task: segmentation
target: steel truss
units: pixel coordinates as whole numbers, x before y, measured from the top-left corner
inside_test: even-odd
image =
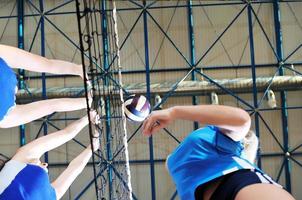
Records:
[[[291,6],[292,2],[301,4],[302,1],[280,1],[276,0],[256,1],[217,1],[213,2],[199,1],[177,1],[173,4],[166,5],[162,5],[157,1],[145,1],[141,2],[129,0],[130,8],[117,8],[118,13],[126,12],[139,11],[140,13],[120,46],[120,51],[123,51],[125,43],[129,41],[131,35],[139,20],[143,20],[144,42],[144,62],[145,70],[129,70],[125,67],[123,74],[145,74],[146,80],[145,88],[147,97],[150,99],[153,94],[151,89],[152,83],[150,77],[152,74],[162,72],[175,72],[180,71],[185,73],[186,75],[173,84],[169,90],[165,91],[162,101],[162,105],[172,96],[183,82],[189,77],[193,81],[200,79],[208,82],[215,86],[217,91],[230,95],[237,101],[246,108],[254,118],[255,126],[255,130],[258,136],[261,135],[259,128],[259,123],[263,123],[280,148],[281,152],[263,153],[259,152],[260,157],[258,163],[261,168],[261,157],[281,157],[283,160],[276,178],[278,182],[284,170],[285,174],[285,184],[286,188],[290,193],[292,190],[291,180],[293,175],[291,171],[291,163],[296,164],[302,168],[302,164],[296,157],[302,155],[301,149],[302,144],[293,147],[289,146],[289,139],[288,109],[301,109],[302,106],[288,106],[287,92],[287,88],[282,88],[278,91],[280,95],[281,106],[275,109],[262,109],[261,105],[267,93],[271,87],[276,77],[285,75],[285,69],[300,77],[302,73],[296,68],[291,68],[292,63],[298,67],[302,65],[302,60],[294,63],[290,62],[290,58],[302,48],[302,41],[290,52],[283,54],[283,43],[281,22],[282,14],[280,11],[280,5],[289,7],[294,17],[296,16]],[[40,31],[41,55],[45,56],[47,41],[45,34],[45,22],[49,25],[71,44],[79,51],[80,49],[78,42],[72,39],[51,20],[50,16],[76,15],[75,9],[70,11],[62,12],[58,10],[71,4],[75,4],[75,0],[64,1],[52,8],[45,10],[43,0],[36,1],[28,0],[17,0],[10,15],[4,16],[0,16],[0,20],[5,20],[7,24],[11,19],[17,19],[17,24],[18,36],[16,39],[18,42],[18,47],[24,49],[24,39],[29,39],[24,37],[24,31],[27,27],[24,23],[24,18],[38,18],[31,44],[26,50],[31,51],[39,33]],[[220,66],[207,66],[203,64],[203,61],[213,48],[219,44],[223,44],[221,39],[244,12],[247,15],[249,39],[250,64],[244,64]],[[221,6],[234,6],[236,5],[241,7],[236,16],[230,21],[228,25],[217,37],[207,50],[201,55],[197,55],[196,50],[196,36],[194,20],[194,13],[198,11],[197,8]],[[157,70],[150,66],[149,53],[149,45],[150,35],[148,35],[148,25],[150,22],[154,23],[160,33],[164,35],[164,39],[172,45],[187,65],[168,69],[161,69],[161,65]],[[164,29],[157,21],[151,13],[152,10],[163,9],[177,9],[186,7],[188,20],[188,35],[189,57],[186,57],[169,34],[168,29]],[[252,103],[246,101],[231,89],[220,84],[219,80],[215,80],[206,73],[212,70],[235,69],[242,69],[244,68],[251,69],[251,74],[252,86],[250,87],[253,97]],[[254,24],[259,24],[260,29],[276,59],[276,63],[256,63],[255,59]],[[30,97],[32,88],[28,88],[26,83],[28,79],[38,79],[42,81],[42,88],[39,93],[41,98],[46,99],[48,96],[48,89],[46,85],[46,79],[61,77],[67,78],[70,76],[58,76],[41,74],[39,76],[27,75],[24,70],[19,70],[19,89],[26,92]],[[154,142],[151,136],[149,140],[150,159],[146,160],[130,160],[131,165],[140,164],[149,164],[150,168],[151,196],[152,200],[156,200],[156,188],[155,163],[163,163],[166,159],[154,159]],[[271,5],[273,10],[274,30],[275,42],[269,37],[258,15],[255,7],[263,4]],[[283,143],[280,142],[271,128],[264,118],[262,112],[271,110],[281,110],[282,114],[282,123]],[[257,69],[270,67],[276,70],[267,85],[259,91],[257,84]],[[44,119],[38,132],[36,138],[42,133],[48,134],[48,126],[60,129],[51,122],[56,121],[75,120],[75,118],[55,118],[56,114],[52,114]],[[20,145],[26,144],[25,131],[25,125],[20,126]],[[79,199],[89,188],[93,184],[94,180],[90,180],[87,184],[78,194],[75,199]],[[45,154],[45,161],[48,162],[50,167],[65,166],[68,163],[52,163]],[[140,125],[131,135],[127,142],[134,140],[140,128]],[[178,143],[180,142],[171,131],[165,129],[166,133],[170,136]],[[197,99],[198,93],[193,93],[192,98],[192,104],[198,104]],[[26,4],[33,12],[29,14],[24,14],[24,8]],[[74,95],[77,96],[83,95],[84,90],[78,89]],[[103,12],[112,12],[111,8],[104,8]],[[176,191],[171,195],[171,199],[175,199],[177,195]],[[301,83],[295,88],[290,88],[298,91],[301,87]],[[193,127],[195,130],[199,125],[195,123]],[[296,17],[297,22],[297,26],[302,26]],[[104,32],[109,30],[103,28],[103,35],[107,35]],[[75,140],[79,145],[84,146],[81,142]],[[17,6],[17,14],[14,15],[14,11]],[[154,108],[155,110],[161,105],[157,104]],[[106,5],[106,0],[101,1]],[[225,54],[229,54],[225,48]],[[258,99],[260,93],[262,98]],[[108,63],[109,68],[112,63]],[[125,93],[130,92],[125,89]],[[6,29],[1,32],[5,33]]]

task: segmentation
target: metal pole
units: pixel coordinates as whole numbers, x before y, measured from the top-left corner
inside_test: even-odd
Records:
[[[250,2],[247,8],[248,14],[248,21],[250,48],[251,70],[252,69],[253,88],[253,96],[255,115],[254,114],[255,124],[255,131],[257,136],[259,137],[259,121],[258,104],[257,95],[256,76],[255,58],[254,53],[254,44],[253,29],[252,14],[252,10]],[[261,157],[259,156],[258,159],[258,165],[261,169]],[[258,155],[261,153],[259,149],[258,151]]]
[[[284,168],[285,166],[285,174],[286,188],[288,192],[291,192],[291,182],[289,157],[290,155],[289,151],[288,134],[288,114],[287,109],[285,109],[287,106],[287,98],[285,90],[280,92],[281,98],[281,104],[282,110],[281,108],[282,121],[283,141],[283,145],[285,152],[285,158],[286,156]],[[281,25],[280,21],[281,21],[280,13],[279,2],[280,1],[276,0],[273,2],[274,16],[275,30],[276,38],[276,42],[277,54],[279,58],[278,63],[280,66],[284,63],[280,63],[283,59],[282,34]],[[284,70],[282,66],[279,70],[279,75],[284,75]]]
[[[148,32],[147,15],[147,11],[148,10],[144,9],[143,14],[144,34],[145,54],[145,59],[146,79],[146,95],[148,100],[152,99],[151,98],[150,83],[150,75],[149,56],[148,37]],[[151,192],[152,200],[155,200],[156,198],[155,178],[154,160],[153,143],[153,136],[149,137],[149,148],[150,164]],[[143,3],[143,4],[146,9],[146,1],[144,0]]]
[[[18,48],[23,49],[24,49],[24,0],[18,0]],[[19,79],[18,86],[19,89],[24,89],[24,81],[25,73],[24,69],[19,69],[18,71],[19,75]],[[20,146],[21,146],[25,145],[26,141],[25,136],[25,125],[21,125],[19,126],[20,134]]]
[[[44,12],[44,0],[39,0],[40,7],[41,19],[40,32],[41,30],[41,56],[45,57],[45,30]],[[42,99],[47,99],[46,90],[46,80],[45,73],[42,73]],[[46,122],[44,122],[43,125],[43,131],[44,135],[47,135],[48,133],[48,127]],[[44,155],[44,160],[47,164],[48,162],[48,155],[47,151]]]
[[[101,4],[102,8],[102,24],[101,22],[102,30],[103,51],[103,65],[107,76],[104,77],[104,84],[108,89],[109,87],[109,80],[108,76],[109,66],[109,54],[108,56],[109,50],[108,41],[107,26],[106,5],[106,0],[102,0]],[[107,142],[106,146],[107,152],[107,160],[110,161],[112,160],[111,144],[112,140],[110,127],[111,127],[110,118],[110,99],[108,95],[105,98],[105,102],[106,122],[106,138]],[[109,195],[109,199],[112,199],[113,185],[113,170],[110,164],[107,171],[108,175]]]
[[[189,36],[190,56],[190,60],[191,66],[195,68],[195,40],[194,29],[194,25],[192,5],[192,0],[190,0],[187,2],[188,8],[187,6],[188,20],[188,26],[189,32],[188,30]],[[192,104],[197,106],[198,102],[197,96],[192,96]],[[196,75],[195,71],[192,71],[191,80],[196,81]],[[199,125],[198,126],[198,122],[194,122],[194,130],[198,129]]]

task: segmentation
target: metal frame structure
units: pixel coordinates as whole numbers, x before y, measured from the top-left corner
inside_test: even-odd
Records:
[[[260,106],[274,78],[277,74],[283,77],[285,69],[291,70],[301,77],[301,72],[290,68],[291,63],[287,62],[289,58],[297,52],[302,46],[302,40],[292,52],[287,55],[283,55],[282,30],[281,23],[282,13],[280,13],[280,4],[285,4],[293,2],[302,4],[302,1],[283,1],[275,0],[253,1],[226,1],[207,3],[195,2],[191,0],[185,1],[181,5],[177,0],[174,5],[158,5],[158,1],[137,1],[129,0],[129,4],[135,6],[130,8],[118,8],[117,12],[130,12],[134,10],[139,10],[140,14],[129,31],[121,45],[119,50],[123,51],[124,44],[128,41],[133,30],[141,18],[143,20],[144,42],[145,70],[124,70],[123,74],[145,74],[146,80],[146,95],[149,100],[153,94],[150,89],[151,85],[150,75],[153,73],[182,71],[187,74],[172,86],[163,98],[162,103],[165,103],[168,98],[173,95],[180,83],[190,76],[192,81],[196,80],[198,76],[214,85],[222,92],[230,95],[247,107],[247,109],[254,117],[256,134],[260,135],[259,123],[263,122],[269,132],[280,147],[283,152],[270,153],[264,154],[259,152],[260,155],[258,163],[261,167],[261,157],[283,157],[283,161],[276,179],[279,180],[283,170],[285,171],[286,190],[292,192],[290,163],[292,162],[302,167],[302,163],[297,160],[294,156],[302,156],[302,151],[298,151],[302,144],[295,147],[290,147],[288,139],[290,133],[288,131],[288,109],[301,109],[302,106],[287,106],[287,94],[286,90],[280,90],[281,102],[281,106],[274,109],[261,109]],[[210,66],[203,66],[202,61],[219,41],[240,15],[245,12],[247,13],[249,37],[250,61],[250,65]],[[235,17],[229,24],[217,37],[211,46],[207,49],[203,55],[197,55],[195,47],[194,18],[194,8],[207,6],[232,6],[235,5],[242,5],[242,8]],[[10,16],[0,16],[0,20],[9,20],[16,17],[18,24],[18,48],[24,48],[24,30],[27,27],[23,20],[28,17],[40,17],[35,32],[30,48],[25,50],[31,50],[39,30],[41,34],[41,55],[45,57],[45,23],[48,23],[78,50],[79,48],[78,43],[74,41],[48,18],[48,16],[55,15],[75,15],[75,11],[65,12],[55,12],[59,9],[69,4],[74,3],[74,0],[70,0],[64,1],[55,7],[48,10],[44,10],[44,0],[39,0],[39,7],[30,0],[16,0],[17,10],[17,15],[13,15],[13,10]],[[164,36],[166,40],[170,43],[184,60],[188,67],[182,67],[171,69],[150,69],[149,52],[148,20],[153,22]],[[190,59],[186,57],[166,31],[159,24],[149,11],[159,9],[176,9],[178,8],[187,8],[188,26],[188,37],[189,53]],[[241,98],[229,89],[222,86],[206,74],[206,71],[224,69],[242,69],[244,68],[250,68],[252,72],[253,87],[252,85],[253,102],[252,105]],[[258,24],[276,58],[277,62],[268,64],[256,64],[255,59],[255,53],[253,27],[254,22]],[[274,16],[274,28],[276,41],[271,41],[261,23],[253,6],[257,4],[272,4]],[[151,199],[156,200],[156,188],[155,163],[164,163],[165,159],[154,159],[154,142],[151,136],[149,140],[149,148],[150,152],[148,160],[130,160],[130,164],[146,164],[150,165]],[[282,122],[283,144],[280,143],[272,130],[261,115],[260,111],[270,111],[272,110],[281,110],[282,114]],[[259,101],[256,81],[257,77],[256,70],[263,67],[271,67],[277,70],[268,85],[263,96]],[[46,80],[55,77],[69,77],[67,76],[55,75],[27,76],[24,70],[19,70],[19,88],[26,91],[31,95],[26,83],[26,79],[40,79],[42,82],[42,99],[47,98],[47,93]],[[46,135],[48,131],[47,125],[59,129],[51,122],[58,120],[74,120],[74,118],[54,119],[54,114],[44,119],[37,135],[37,138],[42,130]],[[106,0],[101,0],[103,5],[103,11],[102,32],[105,37],[108,30],[106,26],[106,12],[111,12],[112,10],[106,7]],[[20,145],[24,145],[26,140],[25,135],[25,125],[20,126]],[[44,161],[49,162],[49,167],[64,166],[68,163],[51,163],[46,153]],[[75,199],[79,199],[93,183],[92,179],[79,193]],[[30,6],[36,13],[28,14],[24,14],[24,4]],[[176,142],[180,142],[169,129],[164,129]],[[128,141],[132,140],[140,128],[140,125],[131,135]],[[111,63],[106,62],[106,56],[104,56],[104,67],[110,67]],[[103,44],[104,55],[106,54],[107,44],[104,39]],[[195,94],[192,97],[192,104],[198,104]],[[177,192],[171,193],[171,199],[175,199]],[[302,66],[302,60],[294,64],[297,66]],[[198,124],[194,123],[193,129],[198,128]],[[302,85],[298,85],[296,90],[300,90]],[[160,105],[156,105],[153,109],[157,109]],[[82,90],[77,95],[83,94]],[[78,140],[76,142],[83,146]],[[272,44],[275,43],[276,47]]]

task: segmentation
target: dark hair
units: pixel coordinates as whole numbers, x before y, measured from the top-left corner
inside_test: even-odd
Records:
[[[0,156],[0,172],[4,166],[10,159],[10,158],[1,153],[0,154],[1,158]]]
[[[1,171],[7,161],[7,160],[0,159],[0,171]]]

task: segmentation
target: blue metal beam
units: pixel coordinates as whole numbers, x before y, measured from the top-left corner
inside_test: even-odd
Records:
[[[247,13],[248,11],[248,22],[249,34],[250,52],[250,56],[252,68],[251,67],[252,71],[253,87],[253,101],[255,112],[255,117],[254,115],[255,123],[255,131],[257,136],[259,137],[259,122],[258,103],[257,97],[258,91],[257,93],[256,78],[256,70],[255,66],[254,45],[253,26],[252,19],[252,8],[251,4],[248,4]],[[261,169],[261,157],[258,157],[258,165]],[[258,151],[258,156],[260,153],[260,148]]]
[[[125,38],[121,44],[119,48],[120,52],[122,50],[125,44],[128,40],[128,39],[131,35],[132,32],[136,26],[140,19],[143,13],[143,10],[138,16],[136,20],[130,29]],[[111,64],[110,62],[109,69],[111,66],[114,62],[117,57],[117,55],[115,55],[114,58],[113,57]],[[117,71],[116,73],[118,73]]]
[[[301,45],[297,45],[299,46],[293,50],[283,61],[284,62],[285,62],[294,54],[302,47],[302,44],[299,44]]]
[[[39,13],[37,16],[41,15],[44,11],[44,6],[42,5],[43,10],[41,10],[41,2],[44,3],[44,1],[39,0],[39,8],[31,1],[33,0],[27,0],[26,2]]]
[[[211,66],[195,67],[196,72],[197,71],[201,71],[201,68],[203,71],[212,70],[235,69],[250,69],[252,66],[248,64],[243,64],[245,65],[238,65],[234,66],[230,65],[220,66]],[[180,67],[174,66],[176,67],[166,69],[159,67],[154,67],[159,69],[150,69],[150,73],[174,72],[187,72],[192,69],[187,67],[183,67],[179,66]],[[279,64],[273,63],[269,63],[267,64],[255,64],[256,69],[257,68],[264,68],[279,67]],[[123,69],[122,74],[129,74],[144,73],[145,75],[145,69],[142,70],[124,70]],[[74,75],[47,75],[44,77],[49,78],[65,78],[74,77]],[[24,80],[31,79],[41,79],[41,76],[35,75],[29,75],[24,77]],[[301,65],[302,67],[302,62],[296,62],[292,63],[284,63],[283,66],[285,68],[292,65],[292,64],[297,65]],[[112,72],[115,74],[118,74],[117,70],[116,72]],[[299,73],[296,69],[295,72]],[[291,69],[289,68],[289,70],[293,70]],[[135,67],[130,67],[133,68]]]
[[[190,62],[191,66],[195,67],[195,44],[194,25],[193,13],[192,4],[192,0],[188,0],[190,1],[187,1],[187,5],[188,25],[189,43],[190,58]],[[193,105],[197,105],[198,103],[197,97],[196,96],[192,96],[192,103]],[[191,78],[191,80],[196,81],[196,72],[194,71],[192,71]],[[199,126],[198,122],[194,122],[194,130],[197,130]]]
[[[24,49],[24,0],[18,0],[18,48],[23,49]],[[19,69],[18,71],[19,75],[18,86],[19,89],[24,89],[24,81],[25,73],[24,69]],[[26,141],[25,134],[25,125],[21,125],[20,127],[19,125],[20,137],[20,146],[21,146],[25,145]]]
[[[278,182],[279,182],[283,169],[284,169],[285,161],[287,158],[285,157],[284,156],[283,161],[280,167],[279,171],[275,180]]]
[[[42,17],[40,17],[40,18],[35,31],[31,44],[29,48],[29,52],[31,52],[32,49],[35,41],[36,41],[36,37],[39,29],[40,29],[41,21]]]
[[[233,19],[224,30],[216,39],[212,44],[201,57],[196,63],[196,66],[199,65],[199,64],[205,57],[213,48],[216,44],[222,37],[227,31],[234,23],[241,15],[246,8],[248,6],[244,6],[240,11]]]
[[[262,121],[265,126],[271,135],[274,139],[275,141],[283,152],[284,152],[284,149],[280,142],[276,136],[273,132],[272,130],[266,122],[265,120],[259,112],[257,112],[259,117]]]
[[[268,35],[267,35],[265,30],[260,20],[257,15],[257,14],[254,10],[252,6],[250,7],[252,12],[254,15],[255,19],[258,23],[261,30],[265,37],[267,42],[269,45],[275,56],[279,63],[281,60],[279,56],[275,50],[275,47],[274,49],[273,45],[270,40]]]
[[[70,3],[75,1],[73,0],[65,0],[64,2],[57,6],[45,12],[45,15],[52,13],[53,11],[65,6]],[[75,13],[77,12],[72,12]]]
[[[281,19],[279,5],[279,0],[275,0],[273,4],[274,14],[275,31],[276,39],[276,45],[278,57],[281,59],[279,61],[283,60],[282,38],[281,23],[280,24]],[[288,134],[289,136],[288,129],[288,113],[286,109],[284,109],[287,105],[287,100],[286,93],[285,91],[281,91],[280,96],[281,94],[281,107],[283,108],[281,111],[282,120],[283,140],[283,146],[285,153],[289,152],[289,147]],[[286,188],[290,193],[291,191],[291,183],[290,166],[289,159],[285,159],[285,174]],[[284,71],[282,67],[279,70],[279,75],[284,75]],[[283,63],[278,63],[281,64]]]
[[[233,2],[206,4],[193,4],[192,7],[203,7],[228,6],[235,5],[233,6],[239,5],[243,5],[246,3],[242,2],[238,2]],[[188,6],[186,5],[176,5],[156,6],[151,6],[157,1],[154,1],[147,6],[147,8],[151,10],[155,9],[165,9],[184,8]],[[46,11],[48,12],[44,15],[50,16],[51,15],[68,15],[70,14],[73,15],[77,13],[73,11],[57,12],[52,12]],[[141,10],[144,8],[140,7],[135,7],[129,8],[131,7],[127,8],[118,8],[117,11],[119,12],[128,11],[132,11]],[[273,0],[268,0],[266,1],[258,1],[250,2],[253,4],[267,4],[272,3]],[[0,16],[0,19],[15,18],[19,17],[16,15],[11,15],[9,16]],[[302,2],[301,0],[284,0],[279,3],[293,2]],[[27,17],[40,16],[40,14],[28,14],[24,16]],[[104,11],[112,12],[112,9],[107,9]],[[99,10],[94,11],[97,12],[99,12]],[[68,2],[65,3],[68,4]],[[53,10],[54,9],[50,10],[53,11]],[[61,4],[60,7],[62,6]]]
[[[227,94],[228,94],[236,99],[240,102],[245,105],[251,109],[254,109],[254,107],[248,102],[243,99],[232,92],[231,90],[224,87],[219,84],[214,80],[210,77],[204,73],[202,73],[198,71],[196,72],[206,79],[211,83],[212,83],[223,91]]]
[[[0,38],[1,43],[5,32],[6,31],[11,18],[10,16],[9,18],[5,18],[6,20],[5,24],[1,31],[2,31]],[[18,3],[18,1],[16,1],[10,13],[10,15],[11,17]],[[20,14],[18,14],[18,18],[20,15]],[[24,17],[24,14],[21,15]],[[17,12],[19,13],[19,11]]]
[[[192,67],[190,63],[186,57],[180,50],[175,43],[171,38],[160,25],[156,20],[151,14],[152,13],[148,12],[148,10],[145,10],[145,13],[146,11],[152,20],[156,25],[162,33],[168,40],[179,54],[184,60],[188,65],[188,66]]]
[[[167,69],[160,70],[162,69],[156,70],[150,70],[149,73],[167,71],[182,71],[180,70],[187,71],[191,70],[187,68],[183,68],[181,69]],[[74,12],[64,12],[60,13],[50,13],[49,15],[68,14],[73,14]],[[219,66],[212,66],[214,67],[203,68],[204,70],[219,69]],[[214,4],[200,5],[194,4],[196,5],[192,5],[192,7],[205,6],[215,6],[215,5]],[[160,6],[154,7],[147,5],[151,8],[148,9],[157,9],[165,8],[165,6]],[[137,70],[136,71],[132,71],[122,72],[125,73],[141,73],[144,71]],[[286,106],[288,105],[284,105],[277,109],[290,109],[291,107],[288,107]],[[220,3],[216,5],[216,6],[220,5],[235,5],[235,4],[227,3],[229,4],[221,3]],[[48,76],[44,75],[43,77],[42,75],[42,79],[45,79],[52,76]],[[237,68],[237,66],[230,66],[230,68],[238,69]],[[293,53],[302,46],[300,44]],[[259,111],[261,110],[265,111],[266,110],[272,110],[270,109],[259,109]],[[181,5],[177,7],[185,7],[188,5]],[[258,67],[259,66],[254,63],[254,68]],[[27,15],[30,16],[38,16],[41,14],[36,14],[38,15]],[[278,67],[280,65],[278,64],[276,65],[274,65],[274,67]],[[298,108],[300,109],[300,107],[296,106],[298,107],[292,107],[293,108],[293,109]],[[237,5],[242,4],[244,3],[236,3],[236,6]],[[121,11],[125,10],[126,12],[126,9],[118,9]],[[170,8],[175,8],[172,6],[167,6]],[[288,2],[297,2],[295,1],[285,1]],[[281,153],[281,157],[285,155]],[[265,1],[265,3],[269,2],[270,1]],[[253,4],[258,2],[252,2]],[[251,67],[249,66],[243,66],[246,67]],[[18,17],[16,16],[11,16],[14,17]],[[265,67],[269,67],[268,65]],[[140,8],[139,8],[140,10],[142,9]],[[156,162],[156,160],[153,161]],[[129,11],[131,10],[130,8]],[[39,78],[41,77],[36,77]],[[273,156],[275,155],[270,155]]]
[[[147,92],[146,90],[147,98],[150,102],[151,95],[150,84],[150,74],[149,57],[149,53],[148,34],[148,28],[147,15],[147,11],[148,10],[144,9],[143,16],[143,22],[144,34],[145,54],[145,62],[146,76]],[[149,147],[150,165],[150,169],[151,189],[151,199],[154,200],[156,199],[156,195],[155,178],[154,156],[153,148],[153,136],[149,137]],[[146,0],[144,0],[143,3],[144,7],[146,7]]]
[[[45,24],[44,17],[45,16],[41,15],[41,23],[40,27],[41,37],[41,47],[40,52],[41,50],[41,56],[45,57]],[[42,73],[42,99],[47,99],[46,88],[46,82],[45,73]],[[44,0],[39,0],[39,8],[40,8],[39,12],[42,13],[44,12]],[[48,133],[48,128],[47,123],[43,123],[43,131],[44,135],[47,135]],[[47,151],[44,155],[44,160],[47,164],[49,162],[48,155]]]
[[[109,74],[109,69],[110,71],[109,64],[109,51],[108,34],[107,30],[108,22],[106,13],[105,8],[106,10],[106,0],[103,0],[100,2],[102,11],[101,14],[102,18],[101,19],[102,34],[103,54],[103,64],[106,74]],[[106,147],[107,153],[106,151],[107,156],[107,160],[112,160],[113,156],[111,151],[112,139],[111,126],[111,122],[110,118],[111,114],[110,109],[111,111],[110,104],[110,97],[106,95],[105,100],[106,124]],[[111,166],[112,165],[109,165],[107,171],[108,179],[109,199],[112,199],[113,187],[113,170]],[[107,76],[104,79],[104,84],[108,89],[110,85],[109,77]]]

